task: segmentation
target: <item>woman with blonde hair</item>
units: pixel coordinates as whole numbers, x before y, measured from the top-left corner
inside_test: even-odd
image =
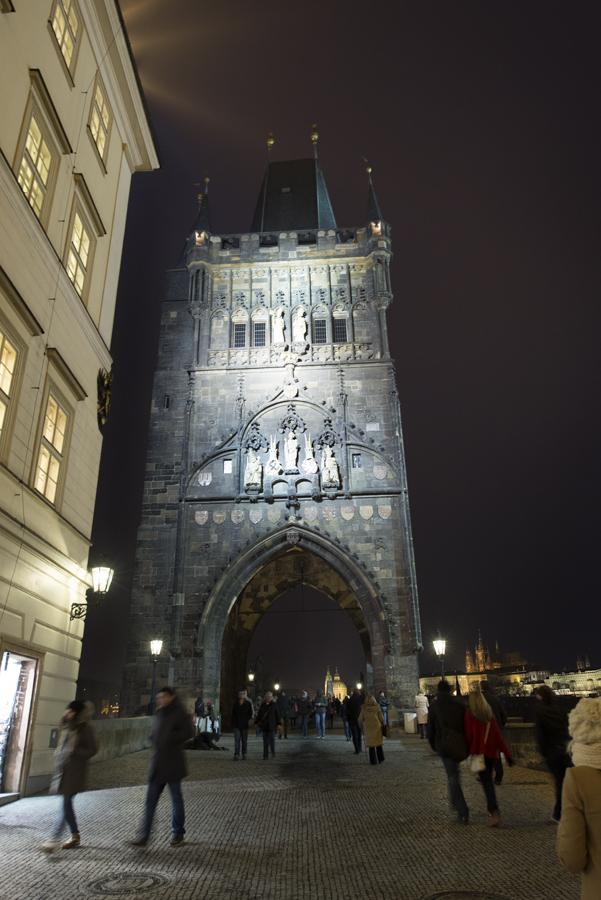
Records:
[[[472,770],[477,773],[485,794],[488,814],[488,825],[494,827],[500,824],[500,814],[493,781],[493,771],[500,752],[504,753],[509,766],[513,765],[510,751],[502,736],[491,707],[479,688],[470,692],[468,700],[468,709],[465,714],[465,733],[471,757],[470,763]]]
[[[569,731],[572,737],[571,750],[573,767],[567,769],[563,785],[562,800],[562,814],[559,824],[557,840],[557,853],[562,863],[572,872],[582,872],[581,900],[597,900],[601,895],[601,698],[582,698],[569,715]]]

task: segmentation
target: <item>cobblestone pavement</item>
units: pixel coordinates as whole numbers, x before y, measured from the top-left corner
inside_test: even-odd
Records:
[[[148,752],[92,765],[91,791],[75,799],[83,841],[81,848],[45,856],[38,848],[51,829],[59,800],[55,797],[31,797],[0,809],[0,897],[7,900],[70,900],[101,897],[144,898],[148,900],[187,900],[193,898],[264,900],[319,898],[326,900],[435,900],[577,900],[578,879],[563,871],[554,856],[555,827],[549,820],[553,792],[546,774],[516,767],[508,771],[499,795],[504,825],[498,829],[487,829],[483,793],[472,775],[464,773],[464,786],[472,821],[467,827],[456,824],[447,807],[445,778],[439,761],[416,736],[385,743],[386,764],[370,768],[364,754],[355,757],[343,737],[331,736],[324,741],[293,739],[278,742],[276,759],[262,761],[258,740],[251,738],[248,761],[233,763],[231,752],[190,752],[190,775],[183,786],[187,811],[187,838],[184,846],[169,848],[169,797],[161,798],[152,844],[145,851],[132,848],[125,842],[134,835],[143,803]]]

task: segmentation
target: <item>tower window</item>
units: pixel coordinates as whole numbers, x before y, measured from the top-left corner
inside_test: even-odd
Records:
[[[264,347],[266,344],[266,322],[255,322],[253,325],[253,343],[255,347]]]
[[[327,334],[326,319],[318,319],[313,321],[313,343],[318,344],[325,344],[327,341]]]
[[[234,325],[234,348],[244,348],[246,345],[246,324],[236,323]]]
[[[347,323],[346,318],[334,318],[333,323],[333,335],[335,343],[345,343],[347,340]]]
[[[233,470],[233,461],[230,459],[227,459],[223,460],[223,470],[224,474],[232,474]]]
[[[362,469],[362,458],[360,453],[352,453],[352,469]]]

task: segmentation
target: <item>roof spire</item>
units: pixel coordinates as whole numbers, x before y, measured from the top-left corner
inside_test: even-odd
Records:
[[[367,218],[369,222],[380,223],[382,222],[384,218],[382,214],[373,183],[372,176],[373,169],[368,160],[364,158],[366,165],[366,170],[368,177],[368,205]]]
[[[267,157],[269,163],[271,156],[271,151],[275,143],[275,138],[273,132],[269,132],[266,139]]]
[[[311,130],[311,140],[313,147],[313,154],[316,161],[318,158],[318,149],[319,135],[318,131],[317,124],[313,123]]]
[[[193,230],[199,233],[204,232],[210,232],[210,219],[208,199],[208,192],[210,180],[209,176],[205,176],[202,183],[196,183],[195,187],[204,189],[197,193],[198,210]]]

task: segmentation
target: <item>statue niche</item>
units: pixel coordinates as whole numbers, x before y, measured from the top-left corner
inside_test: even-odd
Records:
[[[246,490],[256,491],[260,491],[262,486],[262,465],[256,451],[251,446],[247,451],[247,457],[244,474],[244,484]]]
[[[321,466],[322,475],[321,478],[323,488],[331,488],[338,489],[340,486],[340,478],[338,465],[332,447],[325,443],[322,451]]]

